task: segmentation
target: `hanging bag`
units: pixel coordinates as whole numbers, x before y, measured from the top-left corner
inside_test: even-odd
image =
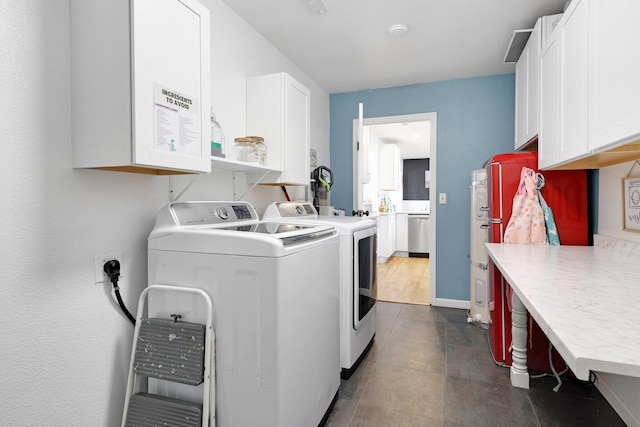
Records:
[[[560,245],[560,241],[552,210],[548,205],[540,192],[538,192],[539,200],[543,213],[546,229],[546,234],[549,245]]]
[[[546,234],[549,245],[560,245],[560,241],[558,231],[555,222],[552,210],[548,205],[542,194],[541,190],[545,184],[544,176],[538,172],[537,177],[537,187],[539,199],[540,204],[543,212],[546,229]]]
[[[547,242],[544,218],[538,195],[535,171],[529,168],[523,167],[521,171],[521,176],[518,189],[513,199],[512,214],[504,234],[504,243],[521,244],[535,243],[536,244],[543,244]]]

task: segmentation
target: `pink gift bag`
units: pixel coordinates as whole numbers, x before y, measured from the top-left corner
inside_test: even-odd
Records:
[[[504,243],[520,244],[526,244],[531,243],[542,244],[546,244],[546,231],[543,211],[538,198],[536,175],[535,171],[529,168],[523,167],[521,172],[521,176],[519,186],[513,200],[512,214],[505,231],[503,239]]]

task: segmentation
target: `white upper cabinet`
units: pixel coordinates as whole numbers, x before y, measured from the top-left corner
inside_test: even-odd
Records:
[[[400,190],[402,185],[402,161],[399,149],[395,144],[380,144],[378,164],[379,181],[379,189],[385,191],[385,190],[390,191]]]
[[[310,91],[285,72],[247,78],[247,135],[263,136],[267,149],[267,166],[283,173],[272,173],[260,181],[262,174],[247,174],[247,181],[265,184],[292,185],[308,185],[310,181]]]
[[[540,83],[540,76],[541,58],[543,45],[547,45],[547,40],[552,36],[563,14],[556,14],[542,17],[538,19],[516,64],[515,71],[516,86],[515,129],[515,150],[525,149],[535,142],[540,130]]]
[[[590,100],[589,107],[589,129],[590,133],[589,148],[595,150],[627,140],[637,139],[640,135],[640,103],[638,99],[640,92],[640,80],[638,73],[640,66],[640,34],[638,30],[640,19],[640,0],[619,0],[614,2],[603,0],[590,0],[590,19],[589,58],[590,62],[589,91]]]
[[[555,32],[547,41],[543,48],[540,58],[540,115],[538,149],[538,165],[540,169],[555,164],[559,158],[560,120],[560,43]]]
[[[585,155],[588,151],[588,123],[588,0],[573,0],[560,22],[559,26],[556,30],[560,43],[560,119],[559,160],[566,161]]]
[[[135,172],[166,174],[186,172],[209,172],[211,168],[209,117],[210,105],[210,25],[209,10],[196,0],[70,0],[71,29],[71,57],[73,166],[77,168],[96,168]]]
[[[541,42],[541,19],[539,19],[536,24],[519,59],[516,64],[515,72],[516,86],[516,102],[515,113],[516,117],[515,128],[515,149],[517,150],[525,146],[538,134],[539,74],[539,70]]]
[[[540,131],[538,144],[540,168],[553,169],[574,169],[595,168],[637,159],[640,155],[640,104],[637,100],[637,95],[640,91],[640,81],[637,77],[637,70],[640,66],[640,56],[634,53],[640,50],[640,39],[636,28],[640,18],[640,2],[632,0],[609,2],[602,0],[573,0],[564,14],[555,34],[555,40],[542,45],[541,69]],[[555,63],[556,54],[559,60],[556,68]],[[557,68],[558,81],[554,81]],[[559,99],[555,99],[557,91]]]
[[[586,0],[574,0],[561,19],[553,34],[543,47],[540,65],[541,98],[540,105],[540,129],[538,145],[538,167],[547,168],[565,161],[587,154],[587,71],[588,9]]]

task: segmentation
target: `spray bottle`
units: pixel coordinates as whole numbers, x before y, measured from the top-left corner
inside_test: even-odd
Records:
[[[225,157],[224,135],[221,127],[217,121],[213,108],[211,108],[211,155],[218,157]]]

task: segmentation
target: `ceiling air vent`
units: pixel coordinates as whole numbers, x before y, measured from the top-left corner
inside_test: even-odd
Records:
[[[515,63],[519,58],[526,44],[533,29],[526,29],[522,30],[515,30],[510,42],[506,53],[504,59],[504,63]]]

